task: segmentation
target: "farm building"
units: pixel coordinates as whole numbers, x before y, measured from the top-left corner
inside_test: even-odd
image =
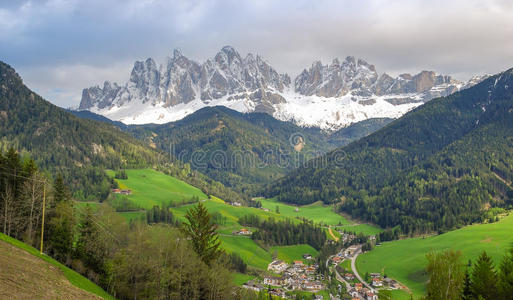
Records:
[[[241,229],[238,231],[233,232],[233,234],[238,235],[250,235],[253,233],[249,230],[244,228],[242,229]]]
[[[307,260],[309,260],[313,258],[311,254],[303,254],[302,257]]]

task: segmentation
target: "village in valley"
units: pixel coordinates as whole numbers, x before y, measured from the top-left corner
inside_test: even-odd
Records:
[[[257,292],[266,292],[270,295],[288,299],[293,298],[294,291],[311,292],[314,299],[324,299],[339,300],[343,299],[360,300],[379,300],[378,294],[382,290],[395,290],[404,288],[400,283],[380,273],[374,273],[366,274],[362,277],[357,271],[355,265],[356,258],[362,253],[363,244],[355,244],[357,235],[340,232],[342,241],[348,246],[341,249],[336,254],[332,255],[324,262],[318,262],[316,258],[309,254],[303,254],[303,260],[296,260],[289,262],[277,259],[268,264],[266,276],[253,279],[245,283],[242,287]],[[329,275],[325,276],[319,272],[319,263],[324,263],[329,271]],[[251,235],[251,231],[244,228],[232,233],[239,235]],[[329,287],[337,286],[338,294],[332,293]],[[375,237],[370,235],[369,240],[376,242]],[[329,298],[320,294],[321,291],[325,291],[324,295],[329,294]]]
[[[319,265],[314,262],[314,258],[309,254],[304,254],[303,257],[308,263],[306,263],[302,260],[297,260],[289,264],[281,260],[275,260],[270,263],[267,270],[274,274],[265,276],[261,281],[253,280],[244,284],[243,287],[259,292],[262,291],[267,291],[272,295],[286,298],[286,291],[306,291],[315,293],[323,290],[325,286],[322,282],[325,280],[324,275],[317,273]]]

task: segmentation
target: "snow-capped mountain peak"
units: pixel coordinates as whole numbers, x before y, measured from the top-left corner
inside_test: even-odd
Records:
[[[440,75],[430,71],[423,71],[415,75],[402,74],[395,78],[384,73],[379,75],[374,65],[349,55],[342,61],[335,57],[329,65],[324,65],[319,61],[315,61],[308,69],[304,69],[292,82],[289,75],[279,73],[261,56],[249,53],[243,58],[235,48],[226,45],[213,57],[200,64],[187,58],[176,48],[171,56],[159,67],[151,57],[144,61],[135,62],[128,82],[121,86],[115,83],[105,82],[102,87],[96,86],[83,90],[82,99],[79,108],[83,110],[89,110],[128,124],[163,123],[180,119],[200,108],[207,106],[222,105],[243,112],[259,111],[268,113],[279,119],[292,121],[304,126],[317,126],[327,130],[334,130],[365,119],[376,117],[398,117],[415,107],[433,98],[446,95],[480,82],[486,77],[476,77],[465,83],[459,82],[448,76]]]

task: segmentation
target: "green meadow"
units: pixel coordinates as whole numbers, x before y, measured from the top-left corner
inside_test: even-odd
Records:
[[[12,245],[24,250],[33,255],[40,258],[56,267],[61,270],[64,275],[69,281],[73,285],[81,289],[97,295],[105,299],[115,299],[113,297],[103,290],[103,289],[73,270],[63,265],[57,261],[48,256],[44,254],[40,254],[40,251],[20,241],[10,237],[0,232],[0,240],[4,241]]]
[[[376,235],[383,231],[381,228],[368,224],[353,224],[355,225],[338,226],[332,227],[332,231],[335,232],[335,230],[341,230],[341,231],[345,230],[357,233],[362,233],[365,235]]]
[[[144,220],[146,219],[146,215],[145,211],[135,211],[133,212],[118,212],[118,214],[125,218],[128,222],[132,221],[133,220],[135,221],[140,220]]]
[[[170,203],[178,203],[189,200],[195,195],[200,199],[206,199],[207,197],[201,190],[173,177],[152,169],[127,169],[126,172],[128,179],[124,180],[120,179],[115,179],[121,189],[130,189],[133,193],[127,197],[142,208],[149,209],[156,205],[161,206]],[[111,170],[107,172],[109,176],[114,177],[115,172]]]
[[[270,247],[268,251],[272,254],[276,253],[278,258],[288,263],[290,263],[296,260],[301,260],[304,262],[309,262],[303,258],[303,254],[309,254],[313,256],[313,257],[317,257],[319,253],[317,250],[309,245],[301,244],[302,245],[279,246]]]
[[[279,202],[274,199],[258,199],[262,202],[262,207],[267,208],[273,212],[275,212],[277,206],[279,209],[280,215],[292,218],[305,218],[319,224],[330,225],[348,225],[351,223],[346,218],[334,212],[331,206],[323,205],[320,201],[309,205],[301,206],[295,206]]]
[[[238,273],[233,273],[233,277],[232,280],[234,284],[239,286],[255,278],[255,276],[251,275],[244,274]]]
[[[438,251],[452,249],[462,252],[462,262],[466,262],[470,259],[475,260],[483,250],[487,251],[497,265],[507,249],[513,244],[513,213],[496,223],[471,225],[454,231],[431,237],[406,239],[384,243],[371,251],[359,256],[357,260],[357,267],[360,274],[384,271],[388,276],[397,280],[408,287],[416,297],[420,297],[425,291],[425,284],[427,276],[424,270],[427,262],[425,255],[431,251]]]
[[[301,206],[295,206],[279,202],[275,199],[271,198],[272,199],[257,199],[262,202],[262,207],[267,208],[273,212],[275,212],[277,206],[279,210],[280,215],[298,219],[305,218],[319,224],[330,226],[335,226],[339,229],[346,229],[358,233],[362,233],[366,235],[374,235],[380,233],[382,229],[373,225],[365,224],[354,224],[343,216],[334,212],[333,207],[325,205],[321,202],[316,202],[309,205]],[[338,237],[337,232],[333,233]],[[328,235],[330,239],[332,235]]]
[[[221,235],[220,239],[222,243],[222,248],[229,253],[235,252],[235,253],[239,254],[248,265],[262,270],[266,270],[268,265],[272,260],[271,254],[254,242],[251,238],[239,236]]]

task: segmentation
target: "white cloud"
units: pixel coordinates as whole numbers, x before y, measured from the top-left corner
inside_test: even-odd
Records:
[[[80,99],[82,88],[108,80],[121,81],[127,80],[133,61],[152,57],[160,61],[175,48],[180,48],[185,55],[200,61],[212,56],[224,45],[232,45],[242,53],[255,52],[264,56],[278,71],[296,74],[319,58],[326,63],[337,57],[352,55],[363,58],[376,65],[378,71],[395,74],[428,69],[465,79],[475,73],[494,73],[511,67],[513,60],[513,2],[508,0],[435,0],[431,1],[413,0],[322,0],[250,1],[224,0],[90,0],[86,1],[50,0],[0,3],[0,58],[17,67],[27,83],[52,101],[66,106],[67,100],[74,104]]]

